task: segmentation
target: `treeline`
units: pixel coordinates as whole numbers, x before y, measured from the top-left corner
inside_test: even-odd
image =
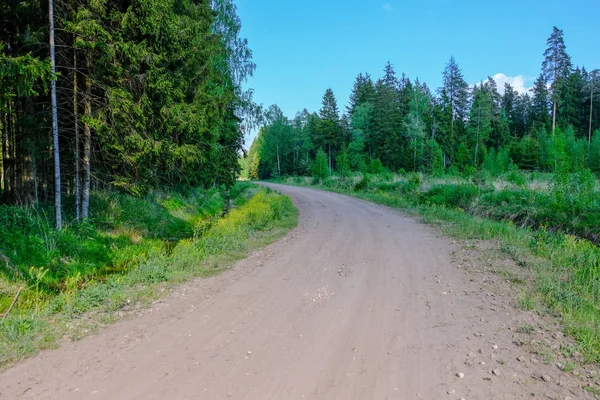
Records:
[[[354,84],[349,104],[341,115],[333,91],[329,88],[324,95],[320,112],[311,114],[305,109],[290,120],[275,106],[271,106],[266,114],[266,122],[250,149],[247,161],[247,175],[253,179],[292,175],[308,175],[322,176],[336,170],[342,175],[349,171],[377,172],[385,168],[394,171],[420,171],[439,174],[451,169],[455,172],[472,173],[483,167],[489,172],[501,174],[511,168],[532,170],[568,172],[588,168],[600,174],[600,106],[600,72],[573,66],[564,43],[563,32],[555,27],[548,40],[541,72],[530,93],[519,93],[509,84],[505,84],[502,95],[492,77],[472,87],[466,82],[456,61],[452,56],[443,72],[443,85],[434,93],[424,82],[412,81],[403,74],[399,78],[389,62],[385,67],[383,77],[374,81],[369,74],[359,74]]]
[[[55,172],[53,162],[52,121],[49,87],[54,78],[57,84],[60,168],[69,213],[77,217],[89,215],[89,195],[92,188],[114,188],[138,195],[158,186],[174,187],[179,185],[208,186],[233,183],[239,170],[237,159],[243,144],[243,117],[252,112],[251,93],[243,91],[241,85],[255,68],[247,42],[239,37],[241,24],[233,0],[55,0],[54,7],[56,54],[56,76],[51,73],[49,54],[49,3],[42,0],[21,1],[3,0],[0,4],[0,70],[1,200],[5,203],[28,205],[48,201],[54,197]]]

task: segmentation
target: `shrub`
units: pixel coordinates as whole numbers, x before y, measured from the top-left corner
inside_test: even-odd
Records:
[[[477,197],[479,192],[478,188],[474,185],[470,184],[458,184],[435,185],[427,192],[421,194],[420,200],[427,204],[443,205],[457,208],[468,209]]]
[[[364,191],[368,189],[371,184],[371,181],[369,175],[365,173],[359,181],[355,184],[354,189],[356,191]]]
[[[368,168],[368,172],[375,175],[380,174],[384,171],[384,168],[382,163],[380,159],[378,158],[376,159],[372,159],[369,164]]]

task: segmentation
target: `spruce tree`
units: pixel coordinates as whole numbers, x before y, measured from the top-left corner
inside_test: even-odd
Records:
[[[352,115],[357,107],[367,102],[373,102],[375,95],[375,87],[373,81],[368,73],[363,74],[361,72],[357,77],[354,83],[347,108],[348,115]]]
[[[338,148],[342,143],[342,131],[340,121],[339,111],[336,99],[332,89],[328,88],[324,94],[322,100],[322,107],[319,112],[320,119],[317,128],[318,133],[322,148],[326,149],[328,156],[328,163],[330,171],[333,171],[333,161]]]
[[[549,111],[550,97],[544,76],[540,75],[534,83],[533,92],[533,97],[531,107],[535,126],[539,127],[548,128],[551,126],[551,117]]]
[[[383,78],[377,81],[376,86],[376,94],[374,104],[373,131],[372,140],[372,157],[380,159],[383,165],[391,169],[398,169],[400,165],[401,159],[400,155],[403,147],[403,140],[402,136],[403,124],[403,118],[400,109],[398,82],[392,65],[388,62],[385,67]]]

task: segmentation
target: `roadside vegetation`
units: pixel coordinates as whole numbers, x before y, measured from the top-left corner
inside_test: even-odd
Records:
[[[221,272],[235,260],[243,258],[250,250],[274,241],[297,223],[297,212],[288,198],[246,182],[237,184],[227,191],[224,187],[207,190],[196,189],[167,193],[157,192],[138,198],[114,192],[93,192],[94,218],[84,223],[73,223],[58,231],[54,230],[52,215],[43,208],[0,207],[0,255],[3,266],[0,270],[0,318],[6,313],[20,288],[21,292],[9,315],[0,322],[0,366],[13,362],[37,350],[55,346],[63,337],[80,338],[103,324],[108,323],[156,298],[168,284],[182,282],[193,277],[206,277]]]

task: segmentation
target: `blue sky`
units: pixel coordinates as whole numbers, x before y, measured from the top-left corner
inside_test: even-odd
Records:
[[[454,55],[469,83],[475,83],[499,73],[511,78],[522,76],[514,84],[527,88],[539,73],[546,41],[554,25],[564,31],[567,50],[575,65],[584,65],[587,69],[600,68],[600,0],[505,0],[501,1],[467,0],[305,0],[297,1],[237,0],[238,12],[243,24],[242,35],[248,39],[258,68],[246,86],[255,89],[255,100],[265,105],[276,104],[291,118],[300,110],[318,111],[323,93],[328,87],[332,87],[341,109],[346,104],[356,75],[360,72],[368,72],[375,78],[380,76],[386,61],[391,61],[399,75],[403,72],[412,79],[418,77],[435,90],[441,83],[441,73],[450,56]]]

